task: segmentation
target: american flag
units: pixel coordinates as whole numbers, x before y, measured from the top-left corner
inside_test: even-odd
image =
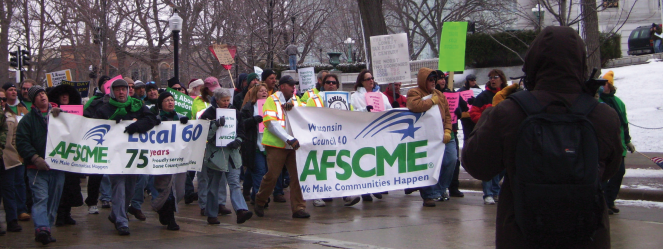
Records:
[[[663,158],[657,157],[653,157],[650,159],[660,167],[663,169]]]

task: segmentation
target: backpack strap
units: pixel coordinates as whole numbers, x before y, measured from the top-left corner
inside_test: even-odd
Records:
[[[594,98],[588,94],[580,94],[573,105],[570,107],[570,111],[575,114],[586,116],[597,106],[599,102]]]
[[[537,99],[531,92],[527,91],[521,91],[516,93],[510,94],[506,99],[511,99],[515,101],[528,116],[531,115],[543,112],[545,107],[541,106]]]

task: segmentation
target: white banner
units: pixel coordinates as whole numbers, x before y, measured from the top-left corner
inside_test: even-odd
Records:
[[[315,77],[314,67],[310,67],[306,68],[301,68],[297,70],[298,72],[300,91],[304,92],[313,88],[314,88],[317,82],[316,75]]]
[[[384,84],[408,81],[411,79],[410,70],[410,55],[408,49],[408,44],[407,35],[404,33],[397,34],[376,36],[370,36],[371,51],[373,70],[373,76],[378,84]]]
[[[330,198],[428,186],[437,183],[444,152],[442,120],[438,109],[435,105],[432,110],[422,113],[414,113],[404,109],[393,109],[386,112],[369,113],[344,111],[328,108],[298,107],[287,113],[287,122],[301,146],[296,152],[298,174],[304,199]]]
[[[216,108],[216,118],[218,119],[223,116],[225,117],[225,122],[224,126],[217,129],[216,136],[217,137],[216,142],[216,146],[220,147],[224,147],[229,143],[235,140],[237,136],[236,133],[237,126],[236,113],[236,109]]]
[[[87,118],[73,114],[61,113],[58,118],[49,117],[46,151],[46,161],[51,168],[71,172],[90,174],[148,174],[155,175],[181,173],[202,167],[204,153],[209,126],[209,121],[201,120],[191,120],[186,124],[182,124],[178,121],[165,121],[145,133],[136,133],[131,135],[124,133],[125,127],[135,121],[123,121],[118,124],[114,121]]]

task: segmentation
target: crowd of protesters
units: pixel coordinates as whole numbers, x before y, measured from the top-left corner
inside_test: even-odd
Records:
[[[241,224],[255,216],[263,217],[269,204],[287,202],[283,189],[290,188],[290,204],[293,218],[310,218],[298,181],[295,152],[300,146],[298,140],[286,131],[286,112],[299,107],[325,107],[324,98],[326,92],[339,90],[341,83],[337,75],[323,70],[317,74],[318,83],[315,88],[296,94],[297,81],[287,74],[277,79],[277,73],[267,68],[259,75],[252,73],[239,75],[234,95],[222,89],[217,78],[191,79],[187,85],[173,78],[168,81],[168,87],[192,97],[192,119],[210,120],[210,127],[202,171],[163,175],[84,175],[51,169],[44,159],[49,118],[59,118],[60,105],[84,105],[84,116],[88,118],[132,122],[124,131],[129,134],[143,133],[165,121],[189,122],[189,118],[175,112],[175,99],[171,93],[160,90],[154,82],[144,82],[128,78],[113,80],[107,93],[99,87],[85,104],[76,88],[66,85],[45,89],[32,80],[24,80],[21,84],[5,83],[0,90],[0,102],[4,115],[0,116],[0,154],[3,160],[0,190],[6,215],[7,232],[19,232],[23,229],[19,222],[33,220],[36,241],[45,244],[53,242],[52,226],[76,225],[76,221],[71,217],[72,207],[87,205],[89,215],[99,214],[98,203],[103,208],[112,208],[108,218],[120,235],[130,235],[128,214],[142,221],[147,220],[142,207],[147,192],[153,210],[157,212],[160,223],[170,230],[179,230],[175,217],[180,200],[189,205],[197,200],[201,216],[206,216],[208,224],[220,224],[218,216],[235,214],[237,223]],[[417,189],[404,189],[407,195],[419,190],[424,207],[435,207],[437,202],[463,196],[458,183],[461,161],[458,131],[462,129],[464,140],[470,140],[469,149],[463,150],[462,161],[471,165],[482,164],[480,168],[474,167],[467,171],[482,180],[484,205],[512,202],[512,194],[507,182],[510,166],[494,166],[499,160],[487,159],[502,153],[485,140],[505,134],[503,127],[516,131],[519,122],[508,125],[498,123],[500,115],[517,116],[522,119],[521,114],[508,113],[505,106],[514,104],[504,99],[524,87],[518,83],[509,85],[505,74],[499,69],[490,70],[484,90],[468,100],[460,99],[457,109],[452,109],[443,93],[480,89],[475,75],[466,76],[462,87],[455,90],[446,73],[422,67],[418,72],[415,86],[402,95],[400,82],[389,83],[383,95],[384,109],[406,108],[413,112],[424,112],[433,108],[441,113],[444,153],[439,181],[433,185]],[[619,158],[611,158],[622,163],[618,169],[604,165],[606,171],[603,177],[608,214],[620,212],[614,203],[624,172],[623,157],[627,151],[636,151],[630,140],[625,106],[615,95],[614,74],[610,72],[603,77],[608,81],[596,93],[600,101],[607,104],[600,112],[610,107],[618,113],[614,120],[608,114],[602,122],[607,123],[618,119],[621,140],[605,146],[619,147]],[[370,112],[375,108],[367,104],[364,95],[380,89],[370,71],[364,69],[358,76],[349,100],[349,111]],[[225,117],[217,118],[216,108],[235,109],[238,117],[237,138],[224,147],[215,146],[216,129],[225,123]],[[569,93],[579,87],[570,83],[556,82],[552,79],[531,79],[526,89],[555,92],[553,84],[571,84],[562,88]],[[345,207],[385,197],[386,192],[343,197]],[[555,72],[555,68],[533,68],[531,62],[524,67],[529,78],[541,69]],[[314,207],[325,207],[332,199],[312,200]],[[83,199],[80,180],[87,178],[87,199]],[[103,75],[97,83],[100,87],[111,78]],[[508,224],[497,233],[514,233]],[[262,113],[258,104],[260,100],[265,100]],[[232,209],[225,207],[229,196]],[[258,130],[261,123],[265,126],[264,133]],[[542,55],[531,54],[531,61]],[[503,241],[513,236],[503,234]],[[503,100],[502,109],[495,109]],[[553,95],[541,95],[549,100]],[[608,132],[605,127],[596,132]],[[459,122],[452,120],[452,112]],[[193,180],[197,179],[197,193]],[[498,215],[498,223],[505,220]],[[481,139],[479,144],[471,142]]]

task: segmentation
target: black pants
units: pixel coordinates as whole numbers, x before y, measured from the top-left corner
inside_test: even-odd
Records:
[[[89,174],[87,186],[88,196],[85,200],[85,204],[89,206],[96,206],[98,203],[98,201],[100,193],[100,186],[103,176],[103,174],[91,174],[90,176]]]
[[[623,178],[625,174],[625,165],[624,161],[625,157],[624,156],[618,171],[613,177],[603,184],[604,191],[606,203],[608,207],[614,206],[614,202],[616,199],[620,189]]]
[[[451,182],[449,186],[449,191],[459,191],[459,179],[460,159],[459,141],[457,134],[459,133],[455,132],[456,138],[455,140],[457,152],[457,157],[458,159],[456,163],[453,177]]]

